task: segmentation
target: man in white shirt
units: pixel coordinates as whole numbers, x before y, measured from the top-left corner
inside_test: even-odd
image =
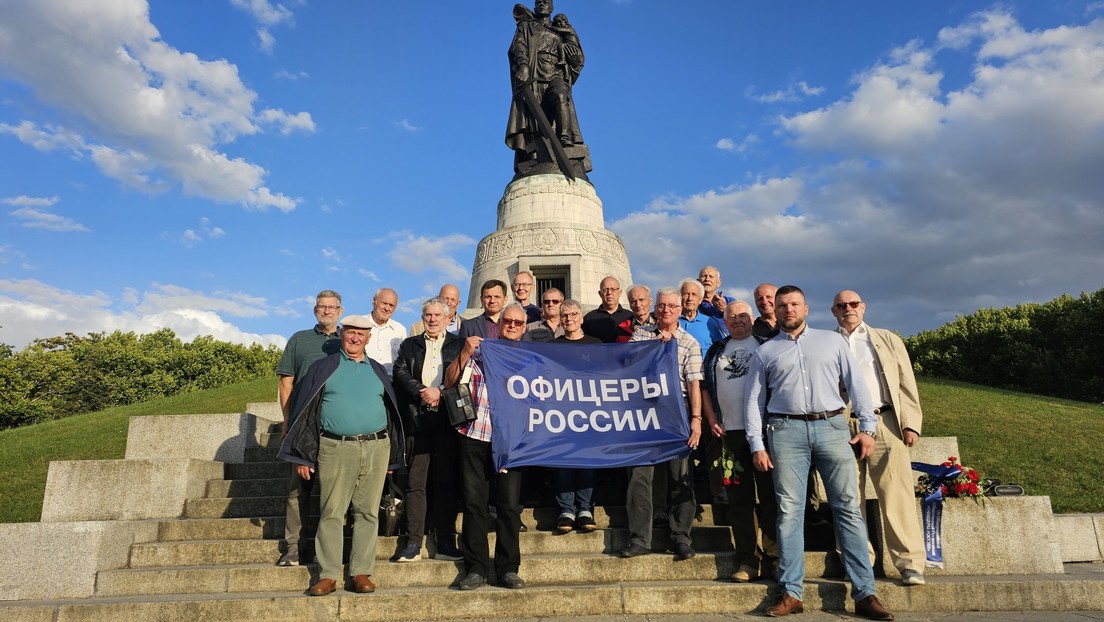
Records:
[[[919,437],[922,424],[922,412],[911,362],[904,344],[900,337],[888,330],[869,327],[864,321],[866,305],[855,291],[845,290],[835,295],[831,310],[864,378],[877,418],[877,437],[872,455],[860,461],[860,495],[865,491],[865,479],[869,477],[880,503],[888,552],[905,585],[920,585],[925,583],[923,575],[926,559],[922,531],[917,516],[909,447],[913,447]],[[859,507],[865,511],[865,497]]]
[[[392,374],[393,363],[398,353],[399,346],[407,336],[407,329],[392,317],[398,304],[398,295],[392,288],[381,288],[373,297],[373,308],[371,314],[371,318],[373,326],[369,327],[372,331],[372,336],[365,349],[368,356],[383,365],[388,374]]]
[[[749,360],[761,341],[752,334],[753,310],[746,301],[733,301],[726,306],[723,317],[729,336],[713,344],[705,354],[701,392],[702,411],[711,435],[720,440],[715,451],[706,457],[707,463],[720,462],[711,469],[711,479],[723,478],[730,481],[723,482],[727,500],[726,515],[733,532],[737,570],[731,578],[737,582],[749,582],[764,574],[771,575],[778,555],[775,527],[777,515],[773,484],[769,473],[757,471],[752,464],[750,447],[746,438],[744,417],[745,409],[744,398]],[[762,533],[762,549],[757,544],[760,529]],[[731,467],[725,466],[725,455],[732,461]]]

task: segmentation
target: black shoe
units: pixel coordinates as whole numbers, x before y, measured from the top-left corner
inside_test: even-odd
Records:
[[[474,590],[486,584],[487,582],[486,578],[479,574],[474,572],[472,573],[468,573],[466,577],[457,584],[457,589],[464,591]]]
[[[576,530],[582,533],[589,533],[596,530],[597,526],[592,516],[582,515],[576,519],[574,526]]]
[[[520,589],[524,587],[526,583],[516,572],[508,572],[503,575],[499,582],[501,586],[510,589]]]
[[[674,547],[674,556],[676,561],[681,561],[690,559],[695,557],[696,553],[688,543],[679,542]]]
[[[647,555],[652,553],[651,549],[638,543],[632,543],[627,547],[619,552],[619,557],[624,558],[629,558]]]
[[[573,517],[565,515],[558,518],[556,525],[556,530],[561,533],[569,533],[574,527],[575,521]]]

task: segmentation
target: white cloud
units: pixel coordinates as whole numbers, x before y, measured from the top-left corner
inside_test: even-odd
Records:
[[[251,14],[254,19],[265,26],[273,26],[285,22],[291,22],[293,19],[293,13],[282,4],[274,4],[266,0],[230,0],[232,5]]]
[[[0,280],[0,314],[4,319],[0,340],[21,348],[34,339],[59,335],[69,332],[81,335],[91,332],[122,330],[146,334],[166,327],[173,330],[182,340],[189,341],[200,335],[213,335],[216,339],[238,343],[274,344],[282,347],[287,341],[281,335],[248,333],[229,322],[222,316],[254,317],[267,315],[267,305],[263,299],[236,292],[218,292],[208,295],[170,285],[154,285],[153,289],[140,293],[132,288],[125,288],[117,301],[103,292],[81,293],[65,290],[34,280]]]
[[[738,143],[729,138],[720,138],[714,146],[719,150],[737,153],[744,153],[753,145],[761,141],[756,134],[750,134]]]
[[[256,32],[258,39],[258,46],[265,54],[271,54],[274,50],[276,41],[274,36],[265,28],[258,28]]]
[[[813,87],[804,81],[800,81],[794,84],[790,84],[786,89],[774,91],[770,93],[760,95],[756,95],[753,89],[748,89],[747,96],[756,101],[763,103],[796,102],[800,101],[808,97],[817,96],[824,92],[824,87]]]
[[[7,205],[22,207],[50,207],[59,201],[59,196],[47,197],[31,197],[24,195],[19,195],[21,196],[5,198],[1,202]]]
[[[191,247],[200,242],[210,239],[216,239],[224,236],[225,232],[222,228],[212,225],[210,219],[206,217],[201,217],[198,230],[189,228],[182,233],[179,240],[187,247]]]
[[[259,119],[264,122],[278,126],[282,134],[288,135],[297,130],[312,134],[315,130],[315,125],[310,114],[306,112],[301,112],[294,115],[289,115],[282,110],[266,109],[260,114]]]
[[[11,215],[22,221],[21,226],[27,228],[36,228],[59,232],[89,232],[88,228],[70,218],[29,207],[24,207],[11,212]]]
[[[387,256],[395,267],[413,274],[425,274],[431,277],[434,282],[466,281],[470,276],[467,270],[449,254],[455,250],[468,249],[475,242],[470,237],[460,234],[453,234],[440,237],[416,236],[409,231],[401,231],[394,234],[395,242]]]
[[[6,4],[4,20],[0,21],[0,75],[27,86],[50,110],[43,113],[49,124],[28,119],[16,125],[0,124],[0,133],[10,134],[41,151],[65,150],[78,159],[91,159],[105,175],[148,192],[161,192],[177,181],[188,194],[257,208],[293,209],[299,200],[271,191],[265,184],[266,171],[259,165],[226,155],[221,146],[259,131],[258,122],[264,122],[252,108],[257,95],[243,84],[234,65],[225,60],[206,61],[169,45],[150,21],[147,3],[141,0],[113,3],[94,3],[44,0]],[[279,129],[305,128],[309,113],[283,114],[288,121]],[[264,3],[247,5],[255,15],[264,14]]]
[[[942,31],[936,51],[910,42],[855,78],[854,90],[841,100],[779,120],[781,129],[808,164],[787,174],[683,197],[670,197],[608,225],[625,240],[638,280],[657,286],[675,283],[707,263],[720,266],[727,290],[750,288],[762,281],[799,284],[809,293],[813,325],[834,326],[827,307],[833,293],[844,288],[857,290],[869,304],[868,319],[909,334],[986,306],[1001,306],[1100,288],[1104,265],[1099,243],[1104,237],[1104,141],[1104,21],[1025,32],[1012,15],[993,11],[975,15],[959,27]],[[973,65],[972,81],[957,90],[942,90],[940,61],[958,62],[964,54]]]
[[[340,260],[340,255],[333,247],[327,247],[323,249],[322,248],[321,253],[325,259],[336,262]]]
[[[423,129],[422,127],[416,126],[411,123],[406,119],[402,119],[402,120],[394,122],[394,125],[399,128],[409,132],[414,133],[422,131]]]
[[[294,17],[293,13],[282,4],[274,4],[266,0],[230,0],[233,6],[250,14],[252,18],[260,24],[256,31],[259,49],[266,54],[271,54],[275,47],[276,41],[275,36],[271,33],[270,28],[284,23],[292,24]]]
[[[279,70],[274,75],[275,78],[296,81],[309,78],[309,75],[306,71],[290,72],[286,70]]]

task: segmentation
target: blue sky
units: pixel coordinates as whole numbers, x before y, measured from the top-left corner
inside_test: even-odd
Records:
[[[513,33],[512,2],[402,2],[273,0],[99,0],[95,2],[0,0],[0,341],[21,347],[36,337],[117,329],[144,332],[168,326],[186,340],[203,333],[232,341],[274,343],[311,323],[312,295],[323,287],[340,290],[348,313],[368,312],[374,291],[388,285],[400,294],[399,319],[409,325],[421,301],[451,280],[466,294],[476,243],[495,226],[495,206],[512,174],[512,153],[502,144],[508,101],[506,51]],[[1104,2],[767,2],[628,0],[560,0],[557,5],[578,30],[588,60],[574,91],[582,131],[595,163],[591,179],[604,204],[606,225],[625,241],[635,281],[670,286],[709,263],[720,267],[725,293],[745,298],[760,281],[798,284],[807,291],[814,326],[833,326],[828,307],[836,290],[856,289],[868,303],[867,321],[911,335],[982,307],[1037,301],[1101,288],[1104,260]]]

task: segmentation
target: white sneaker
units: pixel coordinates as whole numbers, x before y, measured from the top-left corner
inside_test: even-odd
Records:
[[[924,576],[919,572],[912,570],[904,570],[901,574],[903,585],[910,586],[924,585],[926,582]]]

